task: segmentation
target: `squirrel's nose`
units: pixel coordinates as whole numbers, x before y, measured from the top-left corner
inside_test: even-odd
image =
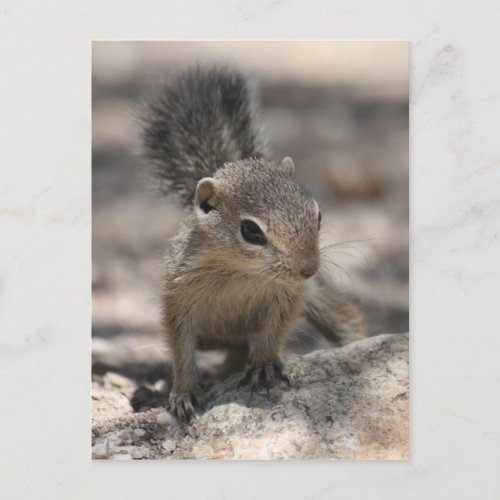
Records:
[[[315,256],[311,257],[300,259],[299,265],[299,269],[300,273],[304,278],[308,278],[314,275],[317,271],[319,267],[319,259]]]

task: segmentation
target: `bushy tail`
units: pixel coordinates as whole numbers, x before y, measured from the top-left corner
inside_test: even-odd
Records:
[[[326,268],[320,268],[319,272],[310,280],[306,281],[306,288],[304,298],[304,315],[326,339],[338,346],[342,346],[365,337],[366,333],[365,327],[361,313],[357,307],[343,298],[336,289]]]
[[[225,68],[206,68],[196,67],[180,75],[172,85],[164,87],[156,99],[151,100],[143,117],[142,141],[146,158],[152,163],[156,170],[162,192],[176,195],[181,202],[190,203],[194,196],[196,185],[199,179],[212,175],[214,171],[225,163],[239,160],[250,157],[262,157],[266,155],[266,145],[256,124],[257,111],[254,93],[245,78],[239,72]]]

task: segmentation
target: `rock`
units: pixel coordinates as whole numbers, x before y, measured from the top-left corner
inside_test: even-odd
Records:
[[[177,422],[175,418],[171,413],[167,412],[163,412],[158,415],[156,419],[156,423],[161,426],[173,425]]]
[[[303,356],[291,355],[286,360],[285,369],[293,385],[289,388],[282,382],[273,387],[269,398],[262,390],[250,399],[249,389],[236,390],[240,375],[236,374],[213,387],[207,395],[208,407],[204,414],[196,418],[187,429],[182,429],[169,413],[152,411],[120,419],[120,429],[140,427],[148,431],[141,442],[143,446],[127,447],[126,451],[134,458],[267,459],[341,458],[348,459],[408,459],[408,334],[390,335],[386,334],[362,340],[339,349],[326,349]],[[93,431],[97,441],[112,434],[113,423],[102,427],[108,434]]]
[[[123,430],[119,435],[119,439],[121,443],[127,443],[131,441],[132,439],[132,435],[130,431],[128,430]]]
[[[122,388],[129,384],[130,382],[127,378],[113,372],[107,372],[103,378],[104,378],[105,383],[108,382],[113,386],[118,388]]]
[[[171,453],[175,450],[176,446],[176,442],[175,441],[171,439],[166,439],[162,444],[163,449],[168,452]]]
[[[119,390],[113,387],[107,388],[101,386],[96,382],[92,382],[92,420],[94,424],[132,414],[132,407],[130,406],[129,399]]]
[[[136,441],[141,439],[146,433],[146,432],[144,429],[138,428],[133,431],[133,439]]]
[[[97,459],[107,458],[109,454],[109,439],[106,438],[102,440],[97,442],[92,448],[92,454],[93,458],[99,458]]]
[[[138,459],[149,458],[150,456],[150,450],[147,446],[143,446],[141,447],[131,447],[130,450],[130,455],[131,455],[133,459]]]
[[[154,390],[160,393],[162,393],[166,391],[166,381],[162,379],[157,380],[154,385]]]

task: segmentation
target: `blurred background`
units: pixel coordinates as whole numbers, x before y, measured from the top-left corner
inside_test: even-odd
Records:
[[[408,43],[386,41],[382,42],[93,42],[92,81],[92,181],[93,203],[92,243],[93,275],[92,279],[93,309],[92,351],[94,420],[118,416],[126,409],[142,410],[160,404],[168,391],[169,358],[159,330],[159,292],[162,276],[162,261],[182,214],[180,208],[158,194],[150,171],[140,162],[137,117],[144,99],[189,65],[223,63],[236,66],[252,75],[260,85],[264,126],[276,159],[290,156],[295,160],[298,178],[320,203],[323,217],[322,245],[339,244],[330,251],[331,271],[339,287],[354,298],[364,313],[369,334],[408,332],[408,208]],[[308,325],[300,323],[286,348],[301,353],[329,345]],[[208,374],[223,359],[220,353],[199,354],[200,369]]]

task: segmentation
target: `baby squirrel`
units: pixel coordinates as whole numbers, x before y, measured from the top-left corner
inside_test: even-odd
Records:
[[[239,385],[250,385],[252,393],[264,386],[269,391],[277,378],[289,383],[280,356],[280,349],[295,320],[302,314],[327,338],[341,346],[364,335],[364,327],[357,308],[339,298],[326,270],[320,264],[319,239],[321,216],[317,202],[302,190],[294,179],[294,161],[286,157],[280,164],[270,160],[263,134],[256,124],[257,112],[255,94],[247,79],[233,69],[196,67],[180,75],[173,84],[165,87],[157,98],[149,102],[143,121],[142,137],[145,155],[156,169],[162,191],[175,194],[184,204],[192,204],[192,208],[175,239],[167,258],[162,300],[165,337],[173,357],[174,381],[169,400],[170,408],[181,420],[189,421],[205,401],[195,362],[195,349],[225,349],[235,362],[247,362]]]

